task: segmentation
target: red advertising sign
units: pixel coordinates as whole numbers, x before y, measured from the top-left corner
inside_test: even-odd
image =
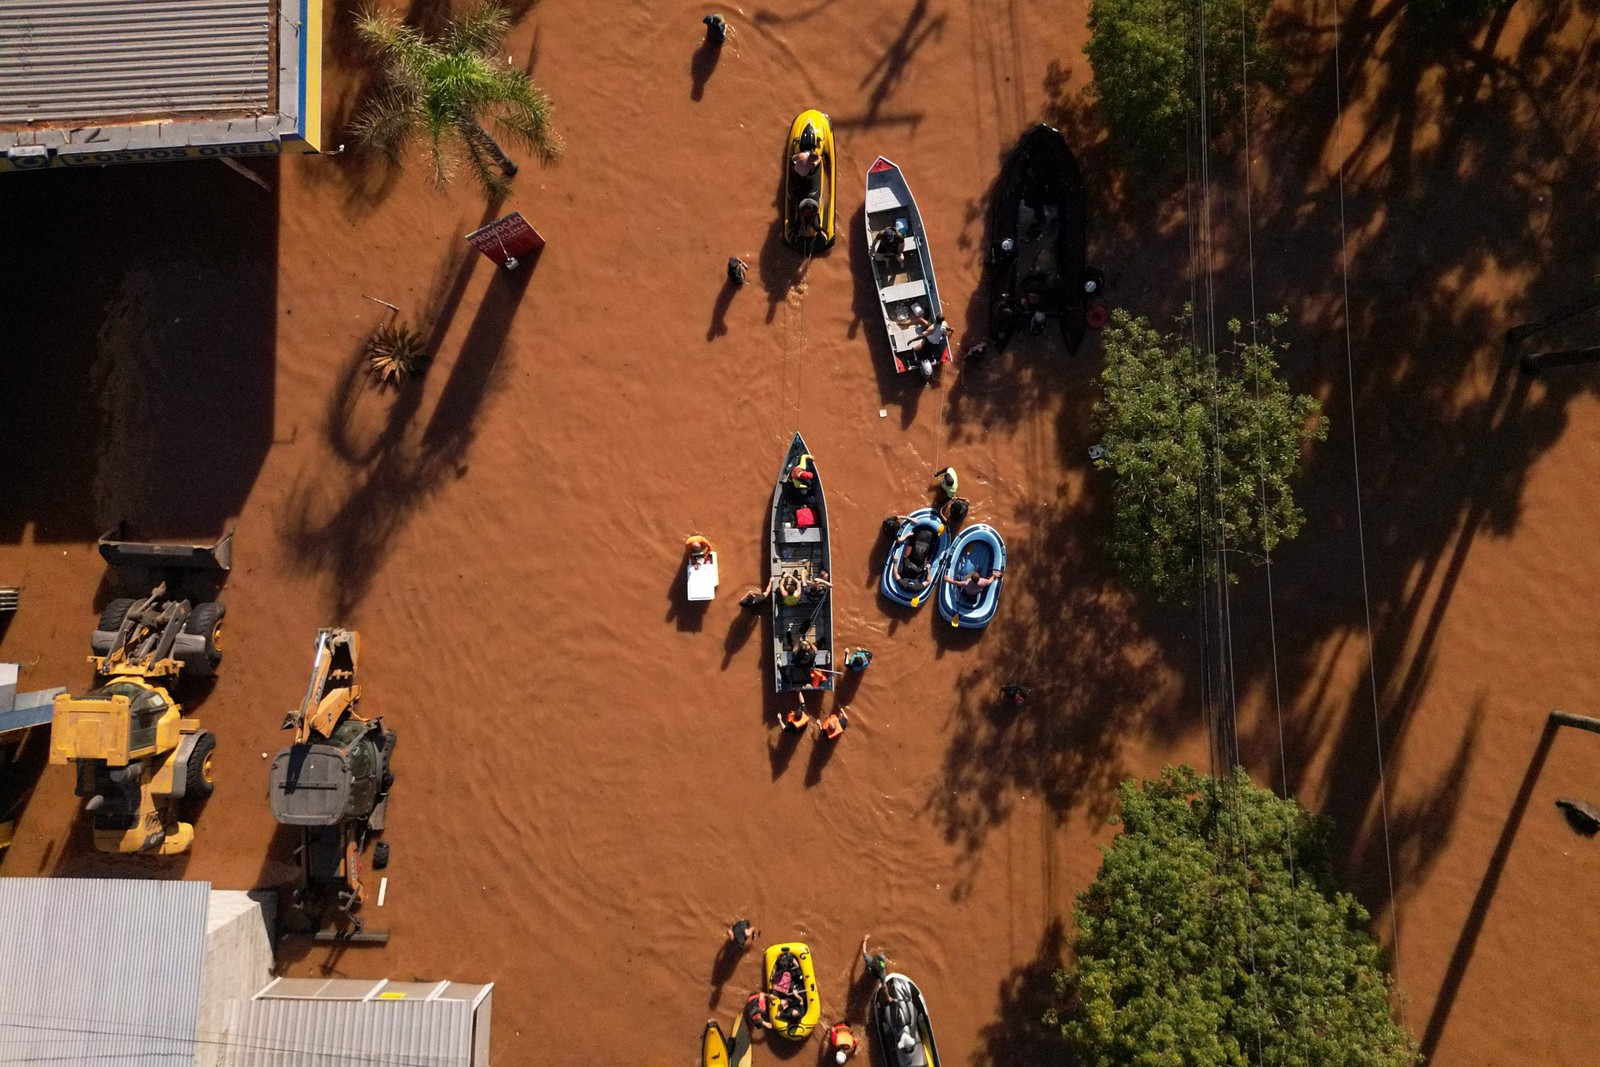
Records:
[[[495,220],[478,230],[466,236],[466,240],[486,256],[509,270],[515,269],[518,265],[518,258],[543,247],[545,242],[541,235],[529,225],[520,213],[515,212]]]

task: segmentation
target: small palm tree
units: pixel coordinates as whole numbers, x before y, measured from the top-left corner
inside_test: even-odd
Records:
[[[403,324],[386,324],[377,328],[367,341],[365,346],[372,370],[380,386],[391,384],[401,386],[413,377],[420,375],[427,367],[431,359],[427,349],[427,339],[417,331]]]
[[[513,141],[533,151],[544,164],[557,159],[563,143],[550,124],[552,105],[526,73],[498,60],[499,46],[510,26],[509,13],[491,0],[452,18],[441,40],[432,41],[391,13],[368,7],[357,19],[357,34],[377,54],[387,84],[355,120],[356,139],[381,151],[398,163],[405,146],[420,134],[427,140],[435,182],[442,186],[450,181],[461,159],[490,193],[505,193],[518,167],[484,126],[489,120]]]

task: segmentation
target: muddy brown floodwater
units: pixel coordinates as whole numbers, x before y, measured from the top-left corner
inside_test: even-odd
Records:
[[[0,581],[24,583],[24,604],[0,644],[32,685],[88,686],[84,637],[107,596],[93,537],[121,517],[153,536],[206,538],[236,529],[225,666],[196,711],[219,736],[217,787],[189,856],[165,862],[93,856],[65,768],[43,772],[3,873],[196,877],[230,889],[286,883],[294,871],[265,801],[266,761],[302,688],[319,625],[360,627],[366,700],[400,731],[387,904],[369,917],[393,932],[385,950],[290,949],[290,972],[495,981],[497,1064],[563,1063],[578,1044],[617,1062],[692,1063],[705,1017],[728,1021],[759,978],[757,957],[719,963],[722,925],[739,914],[815,948],[826,1018],[863,1016],[856,947],[865,932],[924,987],[948,1062],[1021,1067],[1051,1054],[1039,1021],[1075,894],[1094,875],[1117,780],[1181,760],[1207,765],[1195,615],[1136,604],[1097,548],[1108,527],[1106,483],[1088,465],[1097,346],[1070,362],[1049,334],[925,391],[889,373],[860,234],[863,172],[880,152],[902,165],[919,200],[952,325],[965,344],[982,335],[986,192],[1011,141],[1041,117],[1068,129],[1092,188],[1091,255],[1114,279],[1113,303],[1162,319],[1190,295],[1186,197],[1125,190],[1084,110],[1086,4],[832,2],[727,9],[737,37],[719,54],[701,45],[700,6],[546,0],[523,15],[506,52],[550,91],[569,153],[557,167],[526,166],[504,204],[386,171],[358,153],[261,165],[270,193],[211,163],[3,177],[12,239],[37,254],[5,257],[2,416],[13,430],[0,480]],[[1253,135],[1249,227],[1238,160],[1214,164],[1211,200],[1219,313],[1287,307],[1290,377],[1325,400],[1333,431],[1307,461],[1305,534],[1264,572],[1251,569],[1231,597],[1241,753],[1254,776],[1338,817],[1340,874],[1361,892],[1397,965],[1405,1023],[1438,1064],[1589,1064],[1600,939],[1587,898],[1600,854],[1557,819],[1556,795],[1593,798],[1600,737],[1541,733],[1547,710],[1600,711],[1599,405],[1592,367],[1521,376],[1502,361],[1502,331],[1582,293],[1594,267],[1597,85],[1589,8],[1519,4],[1466,31],[1423,31],[1392,1],[1345,11],[1336,87],[1330,5],[1284,11],[1271,25],[1288,59],[1289,90]],[[802,430],[829,489],[839,640],[877,653],[847,701],[854,725],[834,755],[777,737],[762,624],[736,607],[744,586],[763,582],[767,501],[785,442]],[[984,634],[951,633],[932,611],[894,613],[876,596],[881,517],[925,502],[930,475],[946,463],[1012,550],[1001,614]],[[841,158],[838,247],[807,264],[779,246],[776,200],[787,123],[810,105],[833,116]],[[389,301],[432,335],[438,358],[419,387],[380,394],[363,382],[359,345],[384,312]],[[516,208],[550,239],[542,255],[514,277],[465,249],[460,235]],[[337,145],[363,86],[347,10],[329,5],[329,141]],[[698,531],[721,549],[721,594],[703,609],[683,600],[681,540]],[[1000,684],[1030,684],[1035,704],[1012,719],[994,707]],[[1352,341],[1347,363],[1340,275],[1341,160]],[[743,290],[723,287],[728,254],[753,265]]]

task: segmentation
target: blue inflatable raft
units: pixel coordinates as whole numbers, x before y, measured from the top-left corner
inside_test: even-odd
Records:
[[[997,609],[1003,580],[999,576],[1005,565],[1005,549],[1003,539],[993,527],[980,523],[965,528],[955,538],[951,545],[939,584],[938,601],[941,615],[955,627],[982,628],[991,621]],[[963,583],[974,573],[980,578],[994,577],[994,581],[972,592],[958,583]]]
[[[914,512],[899,527],[883,569],[880,590],[885,597],[903,606],[915,608],[930,599],[930,593],[942,575],[946,553],[950,546],[950,535],[945,525],[936,512],[928,507]],[[901,571],[901,566],[912,540],[899,541],[908,531],[914,534],[919,528],[934,531],[935,540],[928,559],[929,584],[921,584],[904,576]]]

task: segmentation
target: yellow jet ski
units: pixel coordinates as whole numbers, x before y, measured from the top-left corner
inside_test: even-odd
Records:
[[[767,993],[775,995],[768,1008],[768,1016],[777,1034],[795,1041],[803,1040],[815,1029],[821,1018],[821,1007],[811,954],[807,945],[796,942],[770,945],[764,954]]]
[[[783,239],[787,246],[806,255],[815,255],[831,247],[835,241],[836,223],[835,212],[836,156],[829,116],[813,108],[798,115],[791,126],[783,165],[785,174],[784,193]]]

